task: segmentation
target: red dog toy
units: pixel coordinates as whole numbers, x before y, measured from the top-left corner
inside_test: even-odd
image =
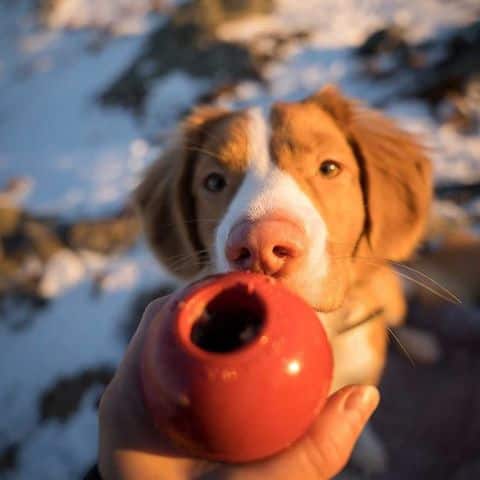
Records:
[[[271,278],[245,272],[210,277],[192,285],[171,300],[162,311],[163,318],[152,322],[143,352],[141,376],[145,402],[156,426],[166,433],[191,454],[217,461],[246,462],[269,456],[289,446],[306,431],[326,401],[332,377],[332,354],[325,332],[313,309],[297,296]]]

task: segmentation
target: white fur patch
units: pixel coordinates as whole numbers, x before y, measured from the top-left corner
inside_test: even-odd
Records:
[[[331,394],[346,385],[356,384],[364,382],[365,375],[372,371],[372,365],[376,364],[377,355],[370,343],[371,332],[367,325],[353,328],[349,331],[339,335],[331,329],[329,323],[322,314],[317,314],[326,331],[330,341],[333,352],[335,368],[333,380],[331,386]]]
[[[269,150],[270,130],[259,109],[250,109],[249,114],[249,154],[247,174],[217,229],[215,238],[216,266],[218,272],[224,272],[230,270],[225,253],[225,247],[229,233],[234,225],[242,219],[257,220],[269,214],[279,210],[288,214],[290,218],[296,219],[306,232],[310,247],[305,272],[301,272],[302,276],[318,279],[326,274],[328,261],[326,251],[327,228],[321,216],[309,198],[301,189],[292,176],[278,168],[271,160]]]

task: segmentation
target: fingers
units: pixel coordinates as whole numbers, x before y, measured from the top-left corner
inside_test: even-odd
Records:
[[[347,386],[330,397],[326,405],[319,415],[314,424],[303,438],[286,450],[279,454],[266,460],[224,469],[215,476],[205,478],[236,480],[262,480],[266,478],[274,480],[290,480],[295,477],[304,480],[328,480],[338,473],[347,463],[354,445],[367,421],[379,403],[379,393],[375,387],[365,386]]]
[[[165,296],[156,299],[149,303],[146,308],[139,323],[138,327],[132,339],[132,343],[136,343],[138,337],[143,337],[146,329],[150,323],[157,315],[167,302],[171,296]]]
[[[370,386],[348,386],[335,393],[330,399],[306,437],[302,441],[299,447],[303,449],[307,460],[320,479],[329,479],[339,472],[347,462],[349,458],[354,445],[369,418],[379,403],[379,394],[377,388]]]
[[[136,331],[131,340],[126,353],[126,358],[136,354],[140,348],[149,325],[152,321],[168,303],[177,299],[184,293],[184,289],[178,289],[176,292],[166,296],[158,298],[148,304],[143,314]]]
[[[126,469],[120,462],[125,456],[120,452],[127,451],[154,451],[149,442],[156,446],[156,438],[151,441],[152,436],[150,421],[146,419],[143,403],[138,383],[139,360],[144,338],[152,321],[157,318],[161,322],[161,311],[169,297],[162,297],[151,302],[147,307],[115,375],[103,394],[101,399],[99,411],[100,432],[99,443],[99,467],[103,477],[107,479],[120,478],[119,472]],[[121,478],[134,478],[125,474]]]

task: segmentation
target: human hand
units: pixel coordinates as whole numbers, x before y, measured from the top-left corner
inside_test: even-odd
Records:
[[[161,310],[168,297],[164,297],[151,303],[147,308],[114,378],[107,388],[102,398],[99,412],[100,426],[99,467],[103,480],[157,480],[161,479],[176,480],[255,480],[259,479],[280,480],[295,478],[322,480],[329,479],[343,468],[361,431],[378,404],[379,396],[377,389],[370,386],[348,386],[333,394],[307,433],[286,450],[272,457],[260,461],[238,465],[209,462],[201,459],[189,457],[187,453],[182,452],[154,427],[144,406],[139,381],[139,363],[144,340],[150,321],[161,321]]]

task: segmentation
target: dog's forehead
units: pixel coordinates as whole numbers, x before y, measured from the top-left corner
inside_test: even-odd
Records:
[[[341,139],[343,135],[333,119],[318,103],[312,100],[308,100],[300,102],[278,102],[272,105],[268,119],[271,126],[272,143],[289,142],[295,147],[303,148],[308,147],[315,143],[319,143]]]
[[[314,102],[302,101],[304,102],[281,102],[275,103],[268,109],[263,109],[256,107],[233,112],[212,126],[205,136],[205,145],[225,167],[235,171],[245,171],[251,168],[265,168],[267,160],[283,169],[287,168],[286,161],[287,157],[289,165],[293,159],[297,164],[307,159],[308,155],[321,145],[327,145],[333,142],[345,142],[344,136],[330,115]]]

